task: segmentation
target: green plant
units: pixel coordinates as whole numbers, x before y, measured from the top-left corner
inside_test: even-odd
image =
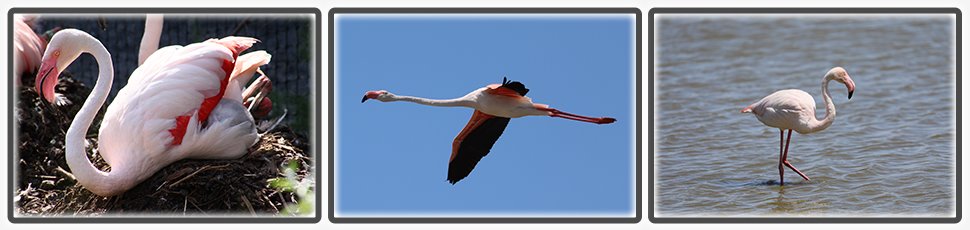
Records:
[[[285,208],[281,213],[292,215],[310,215],[314,213],[315,196],[313,192],[314,183],[310,178],[297,179],[296,175],[299,165],[296,160],[291,160],[285,168],[283,169],[284,177],[273,178],[268,180],[269,186],[275,189],[285,192],[291,192],[298,196],[297,204],[284,204]]]

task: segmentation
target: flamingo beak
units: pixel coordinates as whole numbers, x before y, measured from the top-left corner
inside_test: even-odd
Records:
[[[42,62],[37,75],[35,79],[35,90],[39,95],[41,97],[48,101],[48,102],[53,103],[55,99],[54,89],[59,79],[60,72],[56,66],[57,56],[53,56],[46,59]]]
[[[852,99],[851,98],[855,89],[855,85],[853,80],[847,76],[845,81],[848,91],[848,99]]]
[[[361,103],[364,103],[366,100],[371,99],[375,99],[382,93],[378,91],[369,91],[367,92],[366,92],[361,101]]]

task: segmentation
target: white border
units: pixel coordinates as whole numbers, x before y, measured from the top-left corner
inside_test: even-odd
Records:
[[[338,26],[341,19],[357,19],[368,18],[385,19],[392,18],[404,20],[429,19],[463,19],[471,20],[492,19],[523,19],[556,20],[580,18],[585,19],[626,19],[631,22],[630,33],[630,47],[636,48],[636,15],[631,14],[607,13],[591,13],[587,14],[567,13],[508,14],[492,13],[482,13],[440,14],[436,13],[424,14],[402,14],[398,13],[378,14],[371,14],[339,13],[334,16],[334,26]],[[334,163],[334,211],[334,216],[338,218],[359,217],[382,218],[399,218],[403,217],[438,218],[466,217],[475,218],[545,218],[568,217],[598,217],[631,218],[636,216],[636,205],[631,203],[631,210],[627,213],[583,213],[561,212],[512,212],[508,213],[498,212],[463,212],[459,213],[447,212],[438,213],[434,212],[409,213],[387,212],[369,212],[365,214],[348,214],[338,212],[340,196],[338,187],[339,183],[339,165]],[[636,129],[636,119],[630,119],[633,124],[629,127],[630,139],[630,193],[630,201],[636,201],[636,141],[635,137]],[[630,118],[636,118],[636,81],[637,75],[636,50],[632,49],[629,53],[630,63],[630,84],[631,101],[629,105],[630,113]],[[339,162],[340,151],[339,132],[340,117],[335,110],[334,121],[335,130],[334,145],[334,161]],[[334,101],[338,102],[342,100],[339,96],[339,60],[334,60]],[[334,58],[339,57],[339,50],[340,44],[337,35],[334,35]],[[340,28],[334,28],[335,34]],[[339,108],[335,104],[333,109]]]

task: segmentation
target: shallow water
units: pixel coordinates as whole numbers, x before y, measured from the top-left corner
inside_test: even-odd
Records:
[[[777,17],[708,16],[704,17],[660,16],[656,27],[655,104],[655,208],[657,216],[952,216],[955,211],[955,113],[953,19],[945,16],[846,16]],[[779,130],[761,124],[752,114],[739,113],[740,109],[777,90],[792,88],[805,90],[816,99],[818,118],[824,116],[820,85],[824,74],[834,66],[844,66],[857,85],[852,99],[848,100],[845,86],[833,81],[829,88],[838,112],[834,124],[824,131],[805,135],[793,133],[788,160],[813,180],[805,181],[792,171],[785,168],[785,186],[778,186]]]

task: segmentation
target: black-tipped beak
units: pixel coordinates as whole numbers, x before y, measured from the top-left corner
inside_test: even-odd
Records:
[[[848,94],[848,99],[851,99],[852,96],[854,91],[849,91]]]
[[[362,98],[361,103],[364,103],[367,99],[368,101],[368,98],[366,95]],[[850,96],[851,98],[851,95]]]

